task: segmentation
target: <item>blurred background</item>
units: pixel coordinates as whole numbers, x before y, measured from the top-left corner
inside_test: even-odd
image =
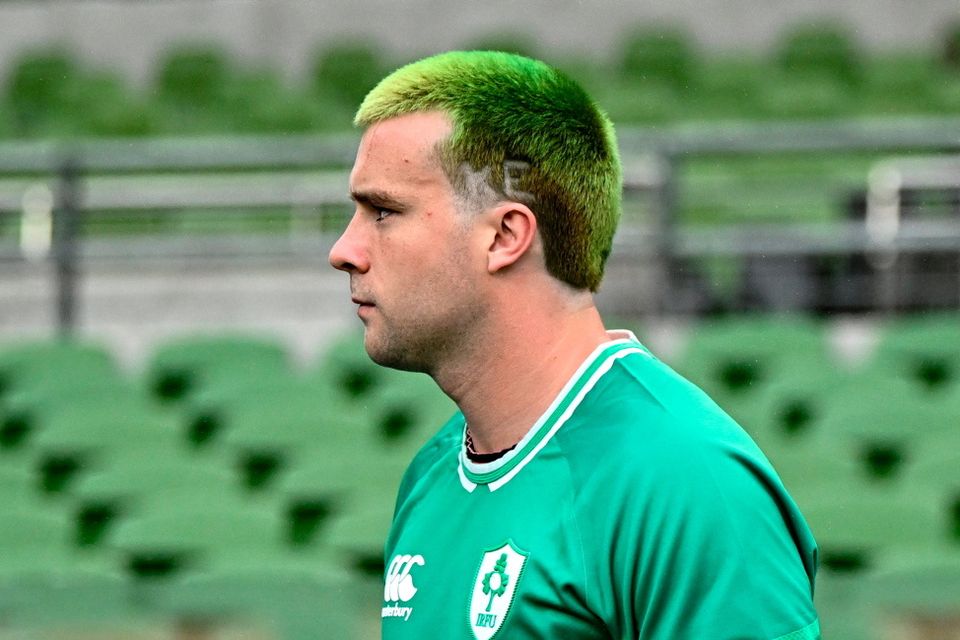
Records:
[[[493,48],[539,56],[580,80],[617,123],[626,176],[624,217],[598,301],[610,325],[631,328],[663,359],[702,386],[758,440],[808,518],[822,549],[816,598],[826,639],[960,639],[960,11],[955,0],[648,2],[348,2],[344,0],[0,0],[0,638],[234,639],[377,638],[382,597],[382,545],[400,475],[415,450],[455,410],[426,377],[378,369],[365,358],[345,276],[327,266],[326,253],[352,213],[345,184],[359,135],[349,121],[362,96],[385,73],[420,56],[453,48]]]

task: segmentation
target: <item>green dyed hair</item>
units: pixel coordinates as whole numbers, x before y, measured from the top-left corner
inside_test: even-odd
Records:
[[[598,290],[621,211],[622,172],[613,125],[607,116],[575,81],[540,61],[504,52],[446,52],[406,65],[383,79],[364,99],[355,117],[355,125],[362,127],[400,115],[433,110],[444,112],[453,122],[453,132],[438,151],[443,168],[457,192],[469,198],[465,165],[486,176],[489,187],[501,198],[523,202],[535,212],[544,248],[546,267],[553,276],[579,289]]]

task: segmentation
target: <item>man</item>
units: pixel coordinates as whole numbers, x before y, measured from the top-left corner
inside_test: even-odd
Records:
[[[577,84],[539,61],[493,52],[451,52],[413,63],[386,77],[363,101],[355,122],[365,128],[349,183],[357,211],[329,255],[333,266],[349,273],[352,297],[365,328],[365,348],[372,359],[383,366],[428,373],[461,409],[414,458],[402,482],[387,545],[382,630],[386,639],[593,638],[811,640],[820,636],[812,599],[817,550],[809,530],[766,459],[744,432],[700,391],[657,360],[628,332],[607,332],[593,302],[620,213],[621,170],[612,124]]]

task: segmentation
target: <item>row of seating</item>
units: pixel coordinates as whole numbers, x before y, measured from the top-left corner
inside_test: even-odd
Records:
[[[455,408],[425,376],[383,370],[369,362],[356,335],[337,342],[314,366],[299,370],[269,336],[186,337],[158,347],[139,374],[121,371],[105,349],[89,344],[46,342],[0,347],[0,618],[27,621],[61,600],[82,603],[102,616],[169,613],[194,620],[257,611],[286,638],[324,635],[296,595],[339,603],[336,611],[323,611],[340,638],[369,637],[382,563],[381,550],[400,476],[414,451]],[[960,585],[960,520],[959,319],[954,315],[896,320],[880,327],[877,349],[858,366],[833,354],[825,325],[805,318],[747,317],[699,322],[667,360],[706,389],[754,435],[801,506],[821,546],[824,621],[835,637],[866,638],[879,601],[889,608],[917,606],[893,595],[898,580],[930,595],[923,606],[960,605],[935,591]],[[64,605],[65,614],[82,619],[83,607]]]
[[[780,47],[767,59],[756,57],[705,57],[689,36],[672,29],[644,29],[627,37],[620,57],[614,64],[588,66],[579,61],[560,65],[587,84],[617,122],[651,122],[697,120],[832,117],[857,115],[954,114],[960,109],[960,77],[947,47],[924,55],[870,55],[863,52],[851,35],[835,25],[808,25],[786,34]],[[351,112],[376,81],[398,63],[363,45],[338,43],[317,52],[303,87],[289,87],[276,72],[236,68],[223,51],[212,44],[175,47],[158,60],[154,84],[146,94],[137,95],[120,77],[100,70],[84,69],[64,50],[25,51],[9,74],[0,109],[0,137],[91,136],[121,136],[237,132],[297,132],[349,128]],[[464,43],[469,48],[497,48],[537,55],[529,40],[515,37]]]

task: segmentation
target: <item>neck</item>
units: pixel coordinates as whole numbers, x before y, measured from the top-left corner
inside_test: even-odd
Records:
[[[466,418],[476,452],[485,453],[500,451],[518,442],[548,407],[573,374],[596,347],[608,339],[598,312],[589,294],[582,294],[551,305],[525,298],[526,304],[518,305],[493,320],[486,329],[471,337],[473,342],[457,362],[446,362],[432,373],[436,382],[457,404]]]

